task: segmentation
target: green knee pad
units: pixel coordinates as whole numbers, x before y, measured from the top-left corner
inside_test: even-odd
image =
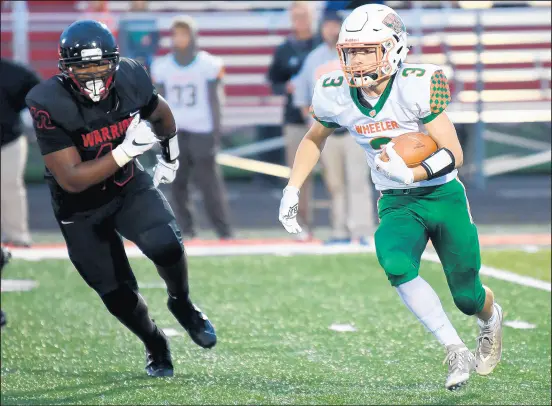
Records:
[[[458,309],[467,315],[473,315],[482,311],[485,301],[486,293],[481,282],[477,270],[469,270],[464,272],[456,272],[448,276],[449,284],[453,299]]]
[[[411,258],[400,252],[389,253],[382,257],[378,253],[378,261],[384,270],[391,285],[395,287],[412,280],[418,276],[419,265],[413,264]]]

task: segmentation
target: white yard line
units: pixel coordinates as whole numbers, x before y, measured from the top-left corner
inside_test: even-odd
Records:
[[[188,256],[223,256],[246,255],[279,255],[288,256],[301,254],[322,255],[353,253],[375,253],[375,248],[351,244],[327,246],[320,244],[295,244],[231,245],[223,246],[187,246],[186,251]],[[526,276],[521,275],[505,270],[482,265],[479,273],[482,275],[516,284],[550,292],[552,290],[549,282]],[[68,259],[67,248],[33,248],[27,249],[15,248],[11,249],[13,257],[30,261],[39,261],[43,259]],[[145,257],[136,246],[125,248],[129,258]],[[427,251],[423,254],[422,259],[432,262],[440,263],[438,256],[432,252]]]
[[[495,268],[484,265],[481,265],[480,274],[486,276],[520,285],[542,290],[550,292],[552,287],[550,283],[545,281],[530,277],[521,275],[505,270]],[[441,263],[437,255],[437,254],[425,251],[421,258],[436,263]]]

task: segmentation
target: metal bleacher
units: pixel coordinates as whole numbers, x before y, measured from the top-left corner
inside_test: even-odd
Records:
[[[484,31],[480,38],[474,31],[477,10],[408,9],[399,11],[411,33],[410,41],[414,48],[406,62],[434,63],[443,66],[453,88],[454,102],[449,109],[452,119],[461,122],[476,122],[478,117],[474,106],[480,97],[484,105],[483,120],[489,122],[520,121],[550,121],[551,79],[551,7],[524,7],[520,8],[499,8],[482,11],[481,21]],[[276,46],[281,43],[289,32],[289,18],[285,9],[290,3],[285,1],[271,2],[270,10],[256,10],[263,2],[242,1],[228,2],[207,1],[203,2],[149,2],[151,10],[147,17],[155,16],[162,36],[159,54],[169,52],[170,42],[168,29],[175,12],[187,12],[196,18],[200,31],[199,47],[223,58],[227,68],[225,83],[227,99],[224,115],[225,128],[279,123],[281,117],[282,99],[271,94],[266,78],[266,72]],[[86,2],[55,2],[56,11],[34,11],[30,6],[29,23],[30,63],[44,77],[57,73],[57,41],[63,28],[80,17]],[[12,21],[9,14],[3,12],[1,37],[2,57],[12,57]],[[480,39],[483,45],[481,60],[484,68],[482,74],[484,89],[481,93],[476,91],[477,69],[476,45]],[[128,2],[111,1],[108,6],[114,19],[129,18]],[[45,4],[49,2],[28,2]]]

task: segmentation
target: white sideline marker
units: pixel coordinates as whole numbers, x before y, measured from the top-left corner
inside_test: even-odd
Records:
[[[339,332],[354,332],[358,330],[352,325],[350,324],[333,324],[329,326],[329,329],[332,330]]]
[[[551,283],[530,277],[521,275],[505,270],[495,268],[483,265],[481,265],[480,274],[486,276],[520,285],[551,292],[552,288]],[[425,251],[421,258],[436,263],[440,263],[439,257],[434,253],[432,253]]]
[[[182,333],[172,328],[162,328],[162,330],[167,337],[181,336],[182,334]]]
[[[31,280],[23,280],[1,279],[1,292],[29,291],[39,286],[37,281]]]
[[[536,324],[527,323],[529,322],[514,320],[516,321],[505,321],[503,325],[508,326],[517,329],[532,329],[536,328]]]

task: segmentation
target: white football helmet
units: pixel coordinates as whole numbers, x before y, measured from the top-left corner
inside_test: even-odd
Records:
[[[396,12],[388,6],[376,4],[370,4],[361,6],[353,10],[343,23],[341,29],[336,47],[339,55],[342,69],[350,86],[354,87],[375,86],[395,73],[406,57],[408,52],[406,27]],[[365,65],[352,65],[349,56],[350,49],[359,49],[360,47],[376,53],[376,62]]]

